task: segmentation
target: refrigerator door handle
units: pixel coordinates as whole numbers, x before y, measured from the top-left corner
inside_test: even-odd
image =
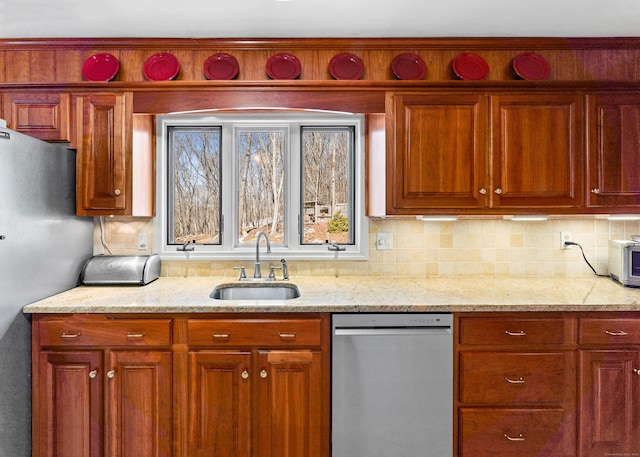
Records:
[[[10,133],[8,132],[3,132],[5,131],[1,132],[0,133],[0,138],[9,140],[10,138]]]

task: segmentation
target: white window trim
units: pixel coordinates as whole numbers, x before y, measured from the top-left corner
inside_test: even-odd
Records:
[[[291,228],[285,232],[285,242],[281,245],[271,244],[271,254],[266,254],[264,245],[260,247],[261,258],[267,260],[291,259],[308,260],[368,260],[368,219],[365,215],[365,203],[364,116],[355,114],[333,114],[329,113],[289,114],[279,113],[276,118],[272,115],[256,114],[226,115],[222,116],[210,115],[177,114],[157,116],[156,127],[156,213],[154,220],[154,251],[164,260],[236,260],[255,259],[256,244],[238,247],[233,245],[232,237],[223,236],[221,245],[212,246],[194,245],[193,251],[177,251],[175,245],[167,245],[167,127],[173,126],[206,125],[232,121],[238,125],[249,126],[258,122],[275,126],[296,125],[291,131],[296,133],[293,141],[298,141],[299,130],[297,125],[347,125],[355,127],[354,190],[355,188],[354,216],[356,227],[354,245],[340,245],[341,252],[329,250],[329,245],[299,245],[299,231],[290,229],[299,225],[301,176],[299,155],[291,154],[291,144],[287,144],[285,160],[285,171],[288,175],[285,197],[285,226]],[[231,184],[223,186],[222,213],[225,217],[223,230],[236,229],[237,221],[237,210],[233,204],[233,199],[223,196],[237,188],[235,161],[222,160],[222,174],[226,177],[232,176]],[[222,148],[233,147],[233,135],[226,132],[223,127]]]

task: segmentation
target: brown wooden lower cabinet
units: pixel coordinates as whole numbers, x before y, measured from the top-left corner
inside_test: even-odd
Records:
[[[322,430],[319,426],[322,422],[322,357],[320,352],[303,350],[251,351],[207,351],[189,353],[189,422],[188,455],[193,457],[206,456],[250,456],[273,457],[286,455],[297,456],[322,457]]]
[[[80,315],[33,315],[33,457],[329,457],[329,314],[314,314],[302,318],[253,316],[193,319],[192,315],[140,317],[84,314]]]
[[[321,313],[201,316],[183,315],[132,316],[86,315],[33,315],[33,457],[330,457],[330,315]],[[531,313],[477,313],[456,314],[455,342],[454,457],[578,457],[631,456],[640,454],[640,313],[585,312]]]
[[[126,457],[131,456],[154,457],[168,457],[172,455],[173,439],[173,407],[172,354],[170,346],[170,319],[142,319],[112,320],[99,316],[35,316],[33,323],[34,334],[33,381],[33,457]]]
[[[467,313],[457,315],[456,359],[458,364],[457,415],[457,457],[507,456],[522,457],[595,457],[640,455],[640,313],[591,312],[557,313]]]
[[[621,350],[590,350],[580,351],[580,398],[580,456],[585,457],[614,456],[627,456],[640,455],[640,378],[638,371],[640,367],[640,354],[638,350]]]
[[[459,421],[460,439],[461,445],[459,455],[467,457],[549,457],[573,455],[573,430],[566,428],[566,412],[561,409],[547,409],[525,408],[520,409],[504,408],[461,408]]]
[[[320,318],[299,319],[285,318],[278,320],[264,318],[248,320],[210,319],[190,319],[188,325],[190,346],[188,356],[189,385],[188,398],[188,456],[203,457],[276,457],[283,456],[328,457],[329,430],[328,423],[328,351],[321,350],[328,342],[328,331],[320,332],[327,321]]]
[[[39,369],[34,380],[38,405],[34,410],[34,456],[68,457],[134,456],[167,457],[172,455],[172,404],[171,351],[64,351],[41,351],[38,360]]]

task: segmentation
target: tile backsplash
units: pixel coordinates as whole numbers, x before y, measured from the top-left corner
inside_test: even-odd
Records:
[[[514,221],[499,219],[465,219],[453,222],[425,222],[412,219],[371,219],[369,229],[369,261],[291,261],[289,267],[291,276],[322,276],[326,275],[363,276],[401,276],[416,277],[466,275],[543,277],[548,276],[589,276],[593,274],[584,260],[578,246],[565,250],[560,249],[560,231],[570,231],[574,242],[582,245],[586,257],[599,274],[607,274],[608,239],[629,239],[633,235],[640,234],[640,221],[615,221],[588,216],[552,219],[545,221]],[[148,254],[152,252],[153,240],[153,219],[110,217],[103,219],[104,232],[100,228],[100,218],[95,218],[94,243],[94,254],[107,253],[103,247],[107,245],[112,254]],[[162,276],[222,276],[235,277],[237,273],[232,269],[239,261],[172,261],[162,262]],[[393,248],[388,250],[376,250],[376,234],[380,232],[392,234]],[[146,233],[148,249],[138,250],[138,233]]]

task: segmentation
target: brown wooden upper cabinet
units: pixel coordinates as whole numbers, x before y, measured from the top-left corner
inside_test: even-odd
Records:
[[[454,95],[442,94],[388,94],[387,99],[387,177],[387,214],[423,214],[432,211],[451,209],[472,209],[486,207],[487,195],[480,190],[486,186],[487,152],[485,141],[487,126],[487,99],[485,95],[469,94]]]
[[[588,162],[587,205],[591,207],[615,207],[622,211],[637,208],[640,203],[640,92],[598,95],[587,95],[589,140],[587,152]]]
[[[491,95],[491,174],[489,183],[490,207],[497,208],[531,209],[543,212],[582,207],[584,186],[583,175],[584,158],[583,135],[583,110],[582,95],[561,93],[545,94]]]
[[[567,93],[489,94],[483,93],[439,94],[396,94],[388,94],[386,107],[389,137],[387,145],[387,214],[495,213],[560,212],[578,208],[583,204],[583,105],[581,95]]]
[[[2,116],[7,122],[9,128],[33,137],[52,142],[71,142],[70,127],[70,95],[66,93],[32,92],[5,92],[2,98]]]
[[[130,91],[123,93],[93,93],[73,95],[77,136],[77,214],[85,216],[120,215],[137,216],[153,216],[153,152],[151,134],[153,122],[151,116],[133,116],[133,95]],[[134,134],[143,137],[143,141],[135,141]]]

